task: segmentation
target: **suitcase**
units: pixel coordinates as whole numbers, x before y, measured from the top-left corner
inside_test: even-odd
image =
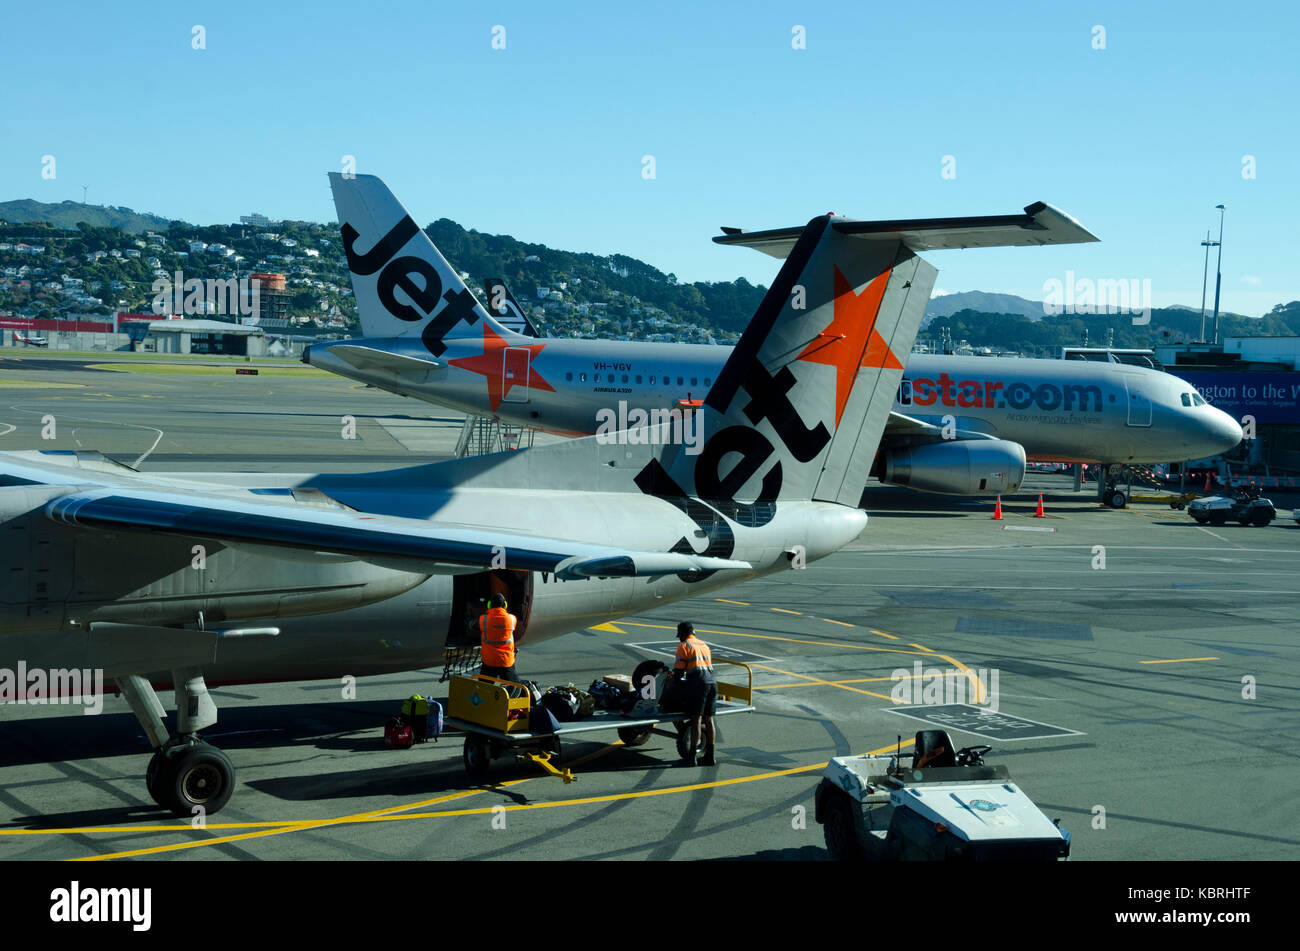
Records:
[[[396,719],[388,720],[385,728],[384,737],[386,746],[393,749],[402,749],[409,748],[413,745],[414,739],[413,732],[410,726]]]

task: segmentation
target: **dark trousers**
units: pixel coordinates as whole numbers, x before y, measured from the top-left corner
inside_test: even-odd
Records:
[[[505,667],[495,667],[484,664],[480,670],[480,674],[516,683],[518,682],[518,678],[515,666]]]

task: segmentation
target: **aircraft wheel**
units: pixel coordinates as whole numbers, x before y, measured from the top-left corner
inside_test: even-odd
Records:
[[[823,833],[826,846],[832,860],[839,861],[849,861],[860,860],[863,856],[861,845],[858,840],[851,810],[857,806],[840,792],[828,795],[824,804]]]
[[[213,815],[226,805],[233,793],[235,782],[234,766],[224,752],[201,741],[160,761],[155,780],[155,786],[160,804],[181,818],[192,818],[195,807],[201,807],[205,815]]]
[[[629,747],[640,746],[647,742],[653,732],[653,727],[620,727],[617,732],[620,739],[624,745]]]
[[[491,755],[490,744],[487,738],[477,734],[470,734],[466,736],[463,751],[463,760],[466,771],[470,778],[476,782],[485,782],[489,774],[491,763]]]
[[[1208,520],[1211,525],[1218,527],[1225,525],[1227,520],[1227,513],[1223,511],[1211,511],[1208,516]]]
[[[1199,524],[1205,524],[1208,520],[1208,516],[1200,511],[1191,513],[1194,520]]]
[[[1107,498],[1107,502],[1110,507],[1117,509],[1121,509],[1125,507],[1127,500],[1125,493],[1121,490],[1117,489],[1108,493]]]
[[[164,795],[164,790],[160,788],[158,780],[167,759],[161,750],[156,750],[152,756],[146,770],[146,786],[150,796],[156,804],[170,812],[175,808],[174,804],[167,802]]]
[[[646,687],[650,687],[650,699],[659,699],[655,693],[655,684],[659,673],[668,668],[662,662],[655,660],[647,660],[638,664],[634,670],[632,677],[633,688],[639,698],[646,696],[643,692]],[[645,683],[646,677],[650,677],[650,685]]]

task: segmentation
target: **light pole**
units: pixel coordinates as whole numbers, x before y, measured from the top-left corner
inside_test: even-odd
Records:
[[[1217,253],[1216,270],[1216,291],[1213,318],[1213,343],[1217,344],[1218,334],[1218,320],[1221,277],[1221,262],[1223,227],[1225,204],[1220,204],[1215,207],[1221,212],[1220,235],[1218,243],[1219,249]]]
[[[1215,243],[1209,240],[1210,233],[1207,229],[1207,237],[1201,244],[1206,248],[1205,255],[1205,262],[1203,270],[1203,286],[1201,316],[1201,326],[1199,340],[1201,343],[1205,343],[1206,291],[1207,286],[1208,264],[1208,254],[1210,247],[1213,247]]]

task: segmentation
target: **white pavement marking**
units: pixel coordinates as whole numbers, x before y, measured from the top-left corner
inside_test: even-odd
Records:
[[[153,429],[158,434],[152,445],[140,456],[132,463],[131,468],[138,469],[142,461],[152,453],[159,443],[164,434],[162,430],[151,427],[138,427],[141,428]]]
[[[1243,548],[1245,547],[1224,537],[1202,526],[1195,526],[1200,530],[1226,543],[1234,546],[1238,548]]]
[[[0,423],[0,426],[8,427],[1,431],[0,432],[0,436],[8,435],[10,433],[16,430],[16,425],[4,423]]]

